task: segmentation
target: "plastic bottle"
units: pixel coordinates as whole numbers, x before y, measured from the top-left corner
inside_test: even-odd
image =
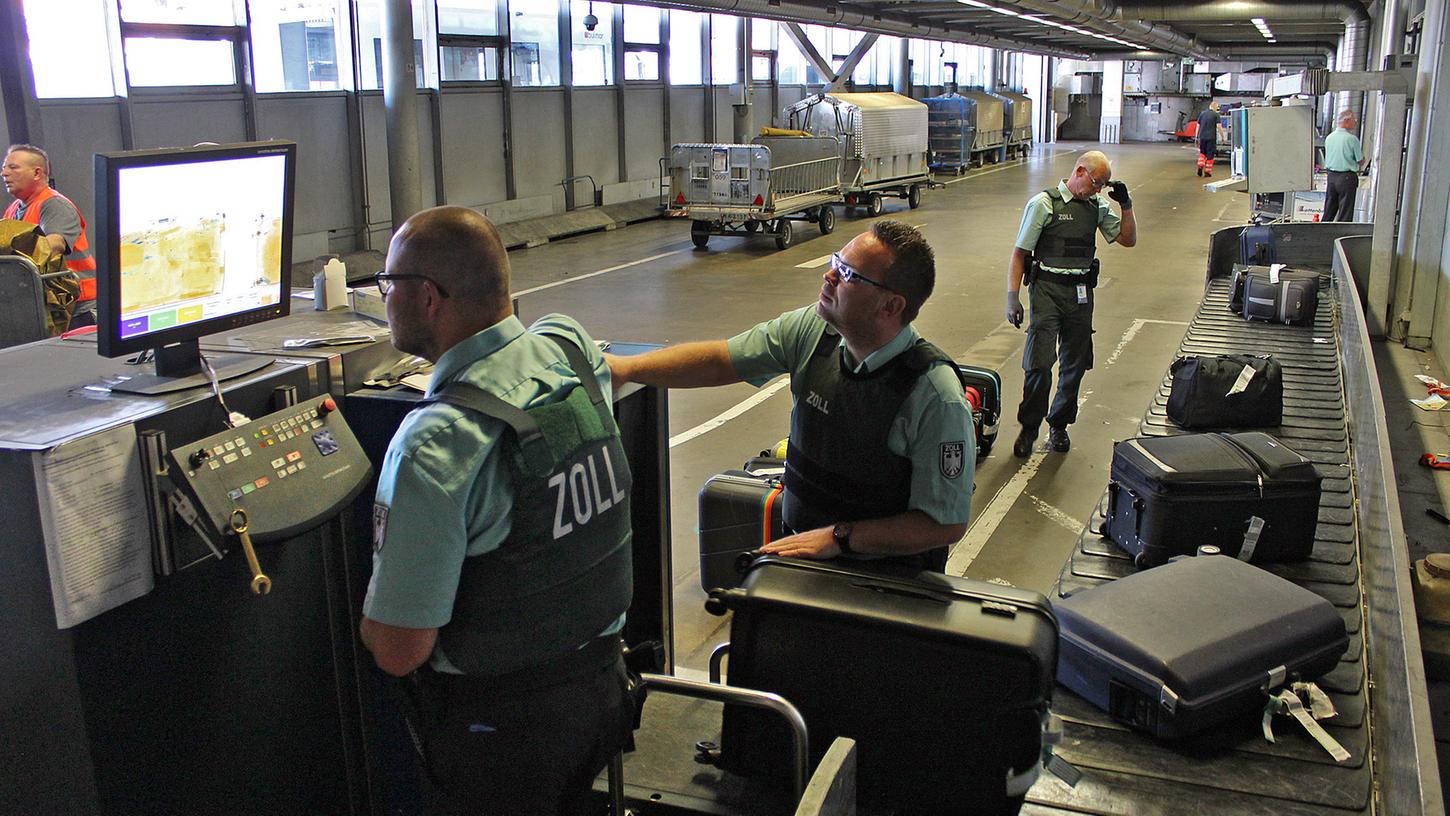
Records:
[[[314,305],[316,310],[328,310],[348,307],[345,264],[339,258],[331,258],[314,277]]]

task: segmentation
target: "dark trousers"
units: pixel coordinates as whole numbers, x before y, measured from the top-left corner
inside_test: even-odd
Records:
[[[1018,410],[1018,421],[1025,428],[1036,429],[1045,417],[1049,425],[1061,428],[1071,424],[1077,419],[1079,390],[1084,374],[1093,367],[1092,328],[1094,289],[1087,288],[1087,303],[1078,303],[1077,286],[1039,279],[1030,286],[1031,315],[1022,365],[1025,373],[1023,397]],[[1058,365],[1058,385],[1056,395],[1049,403],[1052,387],[1052,368],[1055,361]]]
[[[1351,171],[1327,171],[1327,189],[1323,217],[1322,221],[1334,221],[1347,222],[1353,220],[1353,213],[1359,182],[1358,174]]]
[[[422,785],[428,813],[443,816],[553,816],[583,816],[588,813],[593,781],[628,740],[634,718],[624,664],[617,651],[605,665],[596,664],[560,682],[537,688],[491,689],[487,679],[434,676],[429,683],[436,710],[415,717],[424,755]]]

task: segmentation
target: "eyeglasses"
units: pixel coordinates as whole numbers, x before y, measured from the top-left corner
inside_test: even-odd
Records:
[[[409,279],[420,279],[432,283],[441,297],[448,297],[446,290],[435,280],[429,276],[418,274],[399,274],[380,272],[374,275],[373,279],[379,290],[381,297],[385,299],[393,288],[393,281]]]
[[[892,292],[896,291],[885,284],[872,279],[865,276],[853,267],[844,261],[839,253],[833,253],[830,258],[830,267],[840,278],[843,283],[850,283],[854,281],[859,281]]]
[[[1110,178],[1105,178],[1101,180],[1095,178],[1090,175],[1088,177],[1093,189],[1098,190],[1102,189],[1111,183]]]

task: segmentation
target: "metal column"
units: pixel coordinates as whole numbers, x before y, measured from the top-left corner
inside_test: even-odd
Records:
[[[413,214],[421,209],[421,188],[419,162],[419,131],[417,117],[417,86],[413,47],[413,21],[410,0],[384,0],[382,20],[382,62],[384,85],[383,90],[386,120],[391,220],[395,231]]]
[[[27,58],[29,46],[22,5],[18,0],[9,0],[0,4],[0,96],[3,100],[9,133],[8,143],[22,143],[41,144],[44,140],[31,67]]]
[[[893,79],[893,87],[896,93],[906,96],[911,96],[911,64],[909,46],[910,41],[906,38],[902,37],[896,40],[897,50],[896,75]]]

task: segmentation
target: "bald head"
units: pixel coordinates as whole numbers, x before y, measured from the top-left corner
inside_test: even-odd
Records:
[[[1077,165],[1085,170],[1089,173],[1095,175],[1100,173],[1107,174],[1110,170],[1110,165],[1107,156],[1101,151],[1094,150],[1084,153],[1079,159]]]
[[[454,206],[443,206],[422,211],[409,218],[393,238],[389,253],[397,254],[388,267],[401,272],[425,275],[434,280],[452,297],[460,298],[462,308],[492,315],[509,304],[510,270],[507,254],[497,230],[485,216],[469,208]]]

